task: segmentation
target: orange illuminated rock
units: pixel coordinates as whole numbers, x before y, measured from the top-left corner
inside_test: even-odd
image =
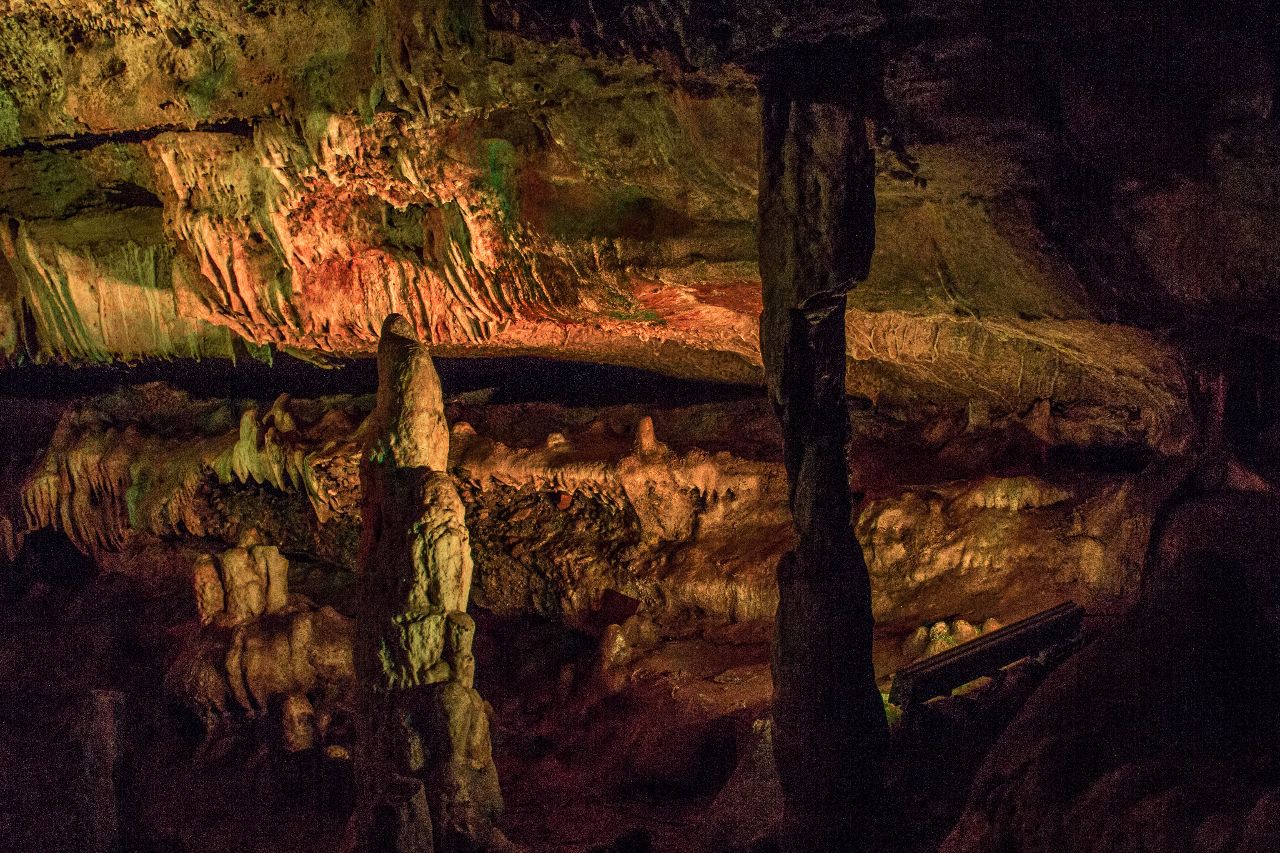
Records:
[[[194,25],[177,12],[79,2],[19,6],[7,26],[21,28],[19,43],[0,38],[0,79],[30,84],[13,89],[13,131],[38,148],[60,133],[104,133],[70,149],[0,152],[0,342],[0,358],[98,362],[156,357],[230,357],[285,352],[318,361],[373,354],[382,318],[396,312],[441,355],[536,355],[649,368],[677,376],[760,383],[760,279],[757,267],[758,97],[751,79],[729,65],[686,85],[652,66],[486,31],[481,17],[455,21],[445,4],[380,3],[366,15],[329,1],[315,15],[277,3],[263,16],[229,0],[202,2]],[[1051,405],[1034,420],[1039,435],[1079,446],[1138,443],[1177,453],[1191,437],[1181,366],[1173,349],[1135,323],[1113,323],[1117,286],[1071,266],[1038,215],[1042,138],[1028,127],[1011,144],[1005,117],[964,118],[966,136],[878,152],[876,258],[868,279],[849,301],[847,387],[889,409],[978,402],[997,417]],[[1197,306],[1211,293],[1229,297],[1230,283],[1267,280],[1244,266],[1273,263],[1255,212],[1230,187],[1266,184],[1261,177],[1159,190],[1178,209],[1167,216],[1146,192],[1118,211],[1159,276],[1152,288]],[[1239,246],[1205,246],[1205,275],[1193,275],[1163,247],[1181,244],[1197,213],[1242,224]],[[86,14],[112,36],[72,45]],[[334,52],[284,51],[297,43],[344,45]],[[1264,168],[1232,160],[1230,175]],[[967,139],[974,126],[998,138]]]

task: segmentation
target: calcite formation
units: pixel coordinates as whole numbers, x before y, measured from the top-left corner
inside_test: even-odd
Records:
[[[2,543],[12,557],[26,531],[56,526],[84,551],[95,554],[122,550],[138,532],[161,536],[184,534],[198,537],[220,533],[231,544],[256,523],[253,519],[221,519],[201,498],[202,483],[257,484],[305,495],[316,518],[327,519],[339,510],[345,484],[341,472],[334,472],[334,458],[345,452],[353,459],[351,414],[335,409],[299,428],[285,396],[264,410],[252,403],[197,401],[160,385],[104,398],[100,407],[64,414],[35,466],[19,477],[13,510]]]
[[[205,724],[207,744],[234,733],[233,719],[239,714],[260,724],[262,742],[294,752],[325,746],[348,749],[351,733],[333,725],[335,719],[349,714],[354,707],[355,674],[352,657],[353,623],[329,607],[317,607],[304,597],[288,595],[288,562],[274,546],[252,544],[213,555],[199,555],[191,572],[198,622],[176,655],[165,676],[166,689],[198,715]]]
[[[764,135],[760,198],[760,241],[764,299],[760,336],[771,401],[780,420],[796,547],[784,555],[777,567],[779,598],[774,659],[773,743],[785,807],[779,839],[783,851],[871,851],[881,846],[877,838],[887,729],[872,662],[872,602],[868,568],[853,529],[847,450],[849,424],[845,400],[845,296],[869,272],[875,232],[874,159],[866,138],[867,81],[837,72],[831,47],[770,65],[764,80]]]
[[[145,800],[115,783],[164,776],[130,751],[128,717],[146,703],[153,750],[175,716],[132,671],[147,651],[167,661],[166,689],[205,723],[204,771],[231,734],[257,736],[254,786],[275,766],[344,778],[353,754],[361,796],[344,845],[352,851],[502,848],[488,707],[475,688],[473,602],[493,621],[596,636],[593,662],[550,660],[535,679],[534,703],[572,702],[573,745],[600,744],[635,780],[677,787],[727,778],[725,731],[759,718],[771,698],[761,650],[776,610],[774,721],[754,727],[742,773],[713,809],[733,823],[761,796],[786,801],[778,844],[787,853],[933,847],[958,811],[915,790],[927,811],[906,838],[877,838],[886,727],[872,664],[924,656],[1067,597],[1118,623],[1046,682],[991,752],[945,849],[1271,851],[1279,834],[1274,475],[1280,294],[1277,20],[1265,1],[1061,0],[1052,4],[845,0],[594,0],[590,4],[522,0],[7,0],[0,23],[0,365],[13,383],[40,382],[47,364],[296,357],[321,367],[381,353],[379,398],[202,400],[158,386],[0,409],[14,440],[0,450],[0,602],[23,638],[0,649],[4,669],[32,670],[0,717],[3,748],[18,707],[48,728],[58,691],[92,687],[79,818],[90,849],[130,843]],[[766,388],[765,402],[667,409],[455,405],[448,418],[428,351],[439,356],[551,356]],[[957,768],[909,754],[899,788],[935,770],[957,789],[1032,686],[997,677],[988,709],[946,722],[962,703],[934,707],[935,732],[967,734]],[[22,842],[9,799],[52,814],[69,799],[40,778],[66,751],[43,733],[0,800],[0,823]],[[200,849],[244,816],[228,801],[198,832],[138,837],[137,847]],[[704,848],[770,845],[768,821],[709,836]],[[525,757],[547,751],[543,728],[499,743]],[[138,600],[96,596],[115,582],[137,591]],[[643,830],[620,835],[615,851],[649,843]],[[780,427],[739,416],[773,405]],[[556,769],[556,748],[522,768]]]
[[[197,611],[202,625],[210,624],[224,614],[234,624],[282,610],[287,601],[287,581],[288,563],[274,546],[253,546],[225,551],[216,558],[206,555],[198,560],[193,575]]]
[[[593,631],[604,595],[611,589],[643,603],[651,614],[699,613],[736,622],[770,618],[778,603],[773,567],[792,541],[784,466],[775,460],[778,428],[758,402],[648,411],[640,407],[576,410],[462,406],[450,434],[448,471],[464,502],[474,560],[473,601],[500,614],[536,613]],[[211,540],[233,550],[255,527],[265,540],[318,561],[306,574],[339,596],[325,601],[341,606],[359,557],[361,444],[373,402],[367,398],[281,399],[269,405],[196,398],[153,384],[81,402],[63,411],[44,451],[13,476],[0,529],[13,556],[29,532],[57,529],[100,562],[140,576],[167,576],[166,563],[148,556],[158,541]],[[958,613],[970,619],[1015,618],[1069,598],[1112,612],[1134,598],[1155,509],[1186,473],[1158,457],[1141,473],[994,476],[968,473],[987,454],[1007,454],[1005,431],[1024,434],[1023,422],[969,426],[963,415],[944,417],[926,429],[929,474],[899,482],[880,448],[884,423],[860,419],[851,454],[868,493],[854,525],[873,581],[873,614],[883,624],[903,629]]]
[[[684,97],[671,101],[654,69],[605,61],[485,31],[479,4],[378,2],[362,13],[341,2],[255,8],[217,0],[180,9],[22,7],[11,21],[44,49],[32,53],[54,93],[20,74],[0,72],[8,87],[31,83],[15,105],[20,135],[38,141],[87,125],[105,136],[86,153],[38,150],[8,159],[13,219],[4,236],[4,341],[8,353],[83,361],[158,355],[231,355],[240,347],[265,356],[271,347],[318,357],[371,353],[382,317],[399,311],[444,351],[540,352],[584,356],[609,348],[624,362],[662,360],[678,371],[753,377],[749,320],[694,299],[682,332],[674,333],[634,295],[629,266],[687,268],[693,255],[712,264],[710,278],[723,281],[750,245],[750,143],[735,136],[753,103],[732,81],[723,99]],[[88,80],[101,63],[132,96],[106,110]],[[298,43],[331,45],[306,59],[280,53],[282,25]],[[68,46],[66,34],[81,13],[94,16],[87,44]],[[696,247],[687,239],[696,218],[717,223]],[[0,65],[29,65],[1,38]],[[612,156],[613,138],[626,139],[635,155],[624,162]],[[626,103],[602,126],[600,106]],[[694,166],[695,174],[677,176],[676,163]]]
[[[488,708],[474,688],[475,665],[471,650],[476,626],[467,612],[473,566],[463,504],[446,472],[450,446],[439,381],[428,352],[403,316],[393,315],[384,322],[379,350],[378,403],[369,421],[362,468],[362,534],[356,662],[364,698],[358,753],[361,799],[352,818],[346,846],[352,850],[378,850],[384,832],[402,836],[407,827],[401,791],[423,786],[435,844],[423,846],[429,835],[401,840],[405,851],[488,849],[502,838],[493,825],[503,804],[491,753]],[[393,815],[394,829],[386,827],[387,815]]]
[[[752,61],[805,18],[796,8],[718,10],[703,29],[701,3],[664,11],[596,7],[597,18],[513,3],[373,2],[361,12],[337,0],[294,4],[194,0],[171,7],[81,1],[16,3],[0,37],[0,174],[0,348],[9,358],[85,362],[161,356],[267,357],[280,350],[319,360],[372,352],[382,317],[399,311],[443,353],[534,354],[645,366],[680,375],[753,382],[763,379],[755,318],[760,309],[755,230],[759,89],[733,62]],[[1131,127],[1119,86],[1078,86],[1062,62],[1045,68],[1006,47],[1042,30],[1039,19],[989,20],[967,5],[947,12],[948,31],[885,53],[884,96],[873,133],[879,206],[876,263],[846,313],[849,389],[893,408],[979,400],[997,416],[1024,412],[1046,399],[1060,435],[1088,446],[1134,440],[1173,451],[1192,439],[1179,358],[1162,333],[1210,312],[1263,335],[1274,305],[1275,250],[1266,240],[1276,144],[1261,105],[1269,102],[1266,66],[1216,30],[1170,72],[1195,78],[1195,56],[1233,56],[1240,93],[1205,97],[1231,126],[1203,128],[1203,166],[1169,185],[1150,176],[1144,152],[1182,134],[1175,118],[1148,104],[1146,123]],[[932,28],[932,5],[911,3],[862,15],[814,3],[809,33]],[[1124,58],[1128,29],[1109,19],[1077,41]],[[669,47],[687,68],[602,56],[596,49]],[[1025,101],[1035,86],[1048,87],[1066,129],[1054,127]],[[1073,198],[1059,175],[1096,171],[1101,198]],[[1002,101],[962,97],[993,78],[1017,80]],[[1066,4],[1049,30],[1075,33],[1085,19]],[[1205,243],[1195,223],[1211,220],[1234,239]],[[1089,221],[1111,222],[1105,235],[1078,236]],[[1192,267],[1171,248],[1187,244],[1199,260]]]
[[[656,438],[652,419],[644,416],[626,437],[613,436],[605,419],[597,419],[571,438],[555,432],[539,447],[520,449],[478,436],[467,424],[457,424],[454,433],[456,474],[483,505],[503,495],[563,495],[554,508],[535,498],[533,506],[479,510],[474,524],[485,544],[477,594],[487,606],[501,612],[542,611],[579,624],[589,624],[604,594],[611,589],[668,611],[692,610],[744,621],[769,617],[776,605],[768,561],[789,539],[782,472],[776,464],[696,450],[680,455]],[[554,542],[542,534],[530,541],[515,514],[532,512],[565,522],[568,530]],[[595,530],[582,529],[589,520],[577,514],[596,506]],[[571,551],[574,538],[585,536],[599,544]]]

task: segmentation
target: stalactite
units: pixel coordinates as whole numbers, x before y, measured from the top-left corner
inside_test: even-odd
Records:
[[[321,521],[332,517],[344,497],[322,486],[316,469],[345,456],[355,456],[354,437],[348,434],[319,445],[300,434],[289,412],[287,395],[277,400],[264,414],[251,406],[242,412],[237,434],[172,439],[140,430],[136,424],[119,428],[84,422],[74,411],[65,415],[53,439],[20,491],[22,518],[8,518],[8,539],[16,552],[17,542],[25,532],[51,527],[61,530],[81,549],[90,553],[121,550],[135,531],[161,535],[182,532],[204,536],[206,520],[195,510],[195,495],[207,477],[222,483],[266,484],[280,491],[305,494]]]

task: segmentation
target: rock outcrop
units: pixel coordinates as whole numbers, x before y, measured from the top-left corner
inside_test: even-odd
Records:
[[[762,403],[750,401],[671,410],[618,407],[603,409],[459,405],[450,437],[448,470],[465,506],[474,562],[473,601],[500,614],[536,613],[596,632],[601,603],[610,590],[637,600],[652,617],[698,614],[737,621],[768,619],[777,607],[776,562],[792,542],[783,465],[769,458],[779,452],[778,427]],[[171,560],[164,542],[235,550],[250,531],[295,556],[296,588],[351,615],[351,577],[359,561],[359,459],[373,401],[366,398],[280,399],[268,406],[241,401],[198,400],[159,384],[121,391],[66,407],[47,447],[31,463],[15,468],[0,525],[10,556],[32,530],[57,529],[100,563],[154,579],[179,575],[186,586],[195,556]],[[1180,476],[1158,456],[1137,474],[1045,470],[1041,475],[983,476],[986,457],[1008,459],[1013,451],[1000,424],[965,426],[963,414],[940,419],[923,430],[859,415],[851,451],[857,487],[869,493],[854,524],[873,582],[873,613],[878,621],[904,630],[954,614],[978,623],[991,616],[1009,620],[1069,598],[1113,612],[1136,595],[1153,514]],[[1030,460],[1052,445],[1035,438]]]
[[[1153,554],[1157,561],[1141,600],[1122,624],[1071,659],[1040,688],[995,745],[972,788],[967,809],[942,849],[948,853],[976,853],[995,849],[1105,851],[1132,849],[1253,852],[1273,848],[1280,831],[1276,809],[1275,758],[1280,729],[1277,706],[1280,623],[1275,612],[1278,511],[1274,495],[1218,492],[1184,503],[1163,523]]]
[[[293,752],[328,746],[344,754],[349,749],[351,733],[342,722],[355,708],[355,672],[352,658],[353,622],[329,607],[317,607],[303,597],[288,593],[288,562],[275,546],[249,545],[228,550],[218,555],[200,555],[193,570],[193,590],[199,621],[179,649],[164,678],[167,690],[200,717],[206,729],[206,746],[234,732],[234,720],[241,716],[258,724],[263,744]]]
[[[944,12],[920,2],[852,17],[822,2],[810,21],[797,9],[720,11],[711,17],[730,29],[689,31],[673,45],[666,29],[705,12],[694,7],[623,15],[596,3],[597,19],[566,8],[526,10],[518,3],[372,2],[364,14],[337,0],[290,4],[195,0],[170,9],[83,1],[16,3],[0,39],[0,342],[6,358],[86,362],[162,356],[269,357],[278,350],[318,360],[372,353],[383,316],[400,312],[442,353],[531,354],[644,366],[683,376],[761,382],[756,224],[759,87],[736,66],[789,32],[918,32],[920,37],[882,45],[884,103],[874,106],[878,240],[875,265],[847,309],[848,388],[888,408],[977,402],[999,417],[1048,401],[1059,438],[1086,446],[1136,442],[1172,453],[1193,439],[1176,332],[1206,320],[1265,339],[1275,311],[1275,252],[1265,239],[1274,203],[1276,137],[1265,106],[1275,99],[1271,59],[1247,45],[1258,27],[1241,11],[1212,28],[1184,9],[1163,30],[1123,3],[1084,15],[1075,3],[992,16],[969,3]],[[593,52],[665,44],[696,71]],[[1172,80],[1199,94],[1194,119],[1149,97]],[[1203,67],[1233,67],[1230,92],[1212,92]],[[1190,135],[1199,141],[1176,157],[1152,158],[1170,139]],[[1176,179],[1152,174],[1151,162],[1178,163]],[[1206,242],[1197,223],[1208,221],[1226,238]],[[285,55],[283,42],[331,46]]]

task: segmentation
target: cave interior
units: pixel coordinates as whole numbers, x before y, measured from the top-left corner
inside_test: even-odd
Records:
[[[12,853],[1267,853],[1280,849],[1280,22],[1269,0],[790,0],[544,0],[9,0],[0,19],[0,455],[0,849]]]

